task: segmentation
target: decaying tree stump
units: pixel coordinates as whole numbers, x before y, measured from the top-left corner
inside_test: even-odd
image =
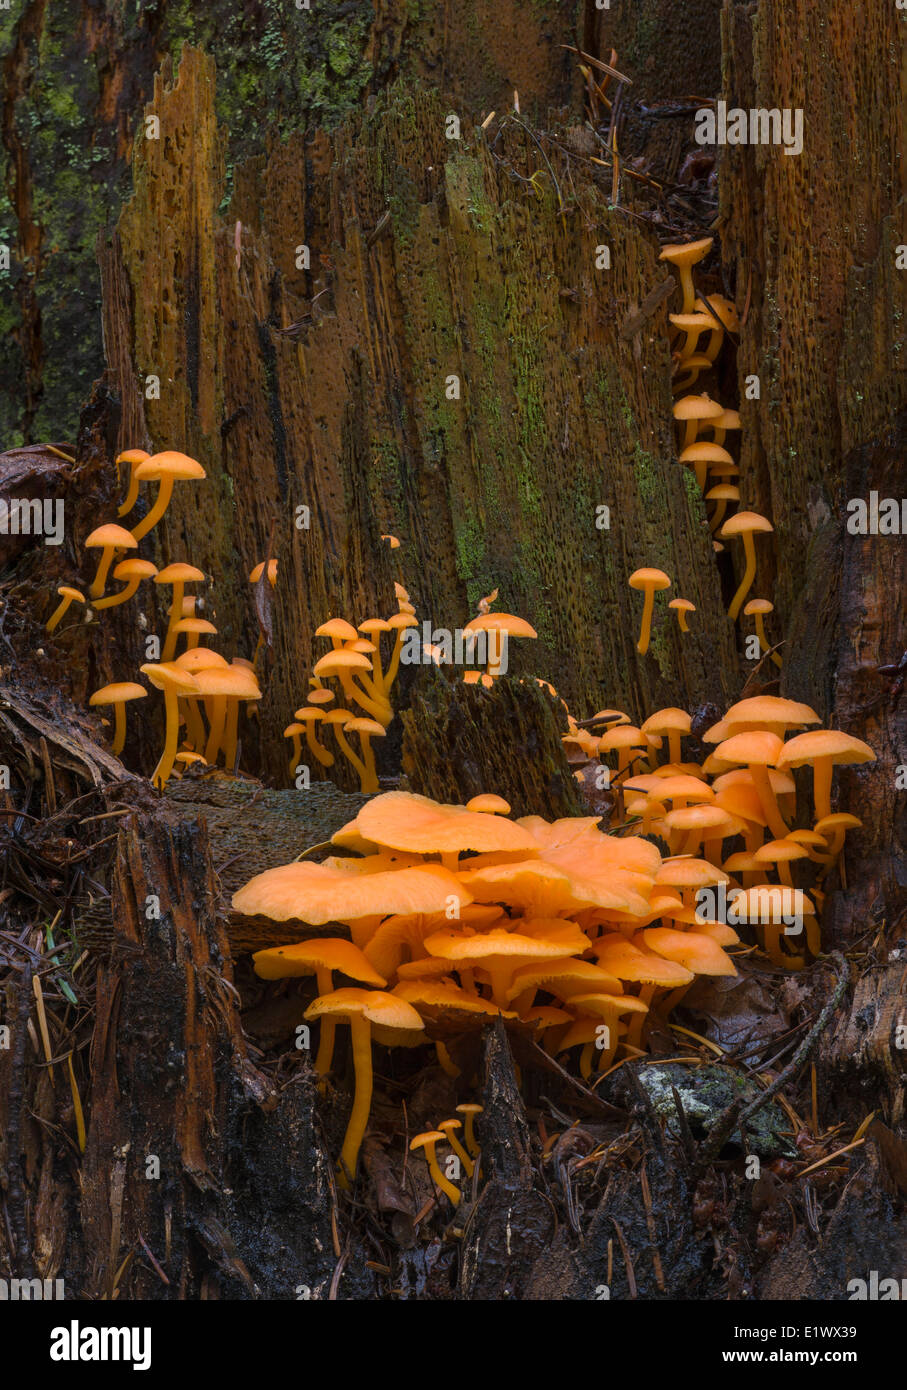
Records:
[[[402,768],[411,790],[444,802],[463,803],[479,793],[506,787],[513,815],[539,815],[549,818],[581,814],[584,809],[559,737],[568,729],[562,706],[530,680],[522,684],[503,677],[488,690],[437,674],[423,677],[408,709],[403,712]]]

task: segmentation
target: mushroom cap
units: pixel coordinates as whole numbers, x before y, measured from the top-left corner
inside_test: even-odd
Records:
[[[492,793],[483,793],[475,796],[466,803],[466,811],[493,814],[509,815],[511,811],[511,806],[504,798]]]
[[[658,800],[672,801],[676,799],[685,799],[698,802],[711,802],[714,798],[715,793],[709,785],[697,777],[685,774],[678,774],[662,778],[656,778],[657,786],[644,789],[656,795]]]
[[[709,489],[705,494],[707,501],[738,501],[740,496],[740,491],[738,487],[732,484],[717,484]]]
[[[308,693],[307,698],[309,706],[331,703],[335,698],[334,692],[326,688],[313,688]]]
[[[718,763],[769,766],[778,764],[784,745],[778,735],[766,730],[758,729],[734,734],[718,745],[713,755]]]
[[[85,598],[79,590],[71,586],[65,585],[59,585],[56,591],[58,595],[68,598],[73,601],[84,603],[86,602]]]
[[[393,994],[424,1010],[438,1010],[449,1013],[454,1012],[478,1014],[497,1017],[500,1013],[504,1018],[517,1018],[516,1013],[500,1009],[489,1001],[470,993],[451,982],[423,979],[419,980],[405,980],[394,986]]]
[[[371,671],[373,665],[365,654],[345,649],[330,651],[319,659],[312,668],[315,675],[320,677],[337,673],[341,671]]]
[[[692,394],[683,397],[674,404],[673,411],[673,417],[678,420],[683,421],[708,419],[714,421],[724,413],[724,408],[705,394],[696,395]]]
[[[400,548],[401,542],[397,537],[387,533],[381,533],[380,539],[388,541],[390,549],[395,549]]]
[[[622,980],[668,988],[677,988],[692,982],[694,975],[689,969],[658,954],[648,954],[620,933],[610,933],[603,936],[592,945],[593,952],[603,968]]]
[[[499,612],[493,612],[475,617],[464,627],[463,632],[467,633],[490,630],[504,632],[513,637],[537,638],[538,634],[535,628],[524,619],[512,614]]]
[[[410,596],[409,593],[403,585],[395,581],[394,584],[395,597],[399,600],[409,600]]]
[[[232,697],[238,699],[261,699],[261,693],[258,683],[253,674],[246,668],[234,665],[228,665],[223,667],[215,666],[204,667],[197,670],[196,675],[198,689],[203,695]]]
[[[268,581],[272,587],[276,587],[278,561],[275,557],[268,560]],[[265,562],[261,561],[253,568],[248,577],[250,583],[257,583],[261,578],[264,571]]]
[[[154,580],[155,584],[170,585],[180,583],[204,581],[205,577],[204,572],[196,567],[183,562],[175,562],[166,566],[158,572]]]
[[[455,1106],[457,1113],[468,1115],[477,1115],[484,1112],[484,1108],[481,1104],[475,1103],[462,1103]]]
[[[691,718],[687,712],[677,707],[668,707],[657,711],[646,719],[640,727],[642,733],[661,735],[676,732],[683,734],[689,734],[691,726]],[[674,600],[670,606],[684,602],[684,600]]]
[[[107,548],[112,547],[128,549],[133,549],[137,548],[137,542],[129,531],[117,524],[107,523],[93,530],[86,539],[84,543],[86,548]]]
[[[821,722],[817,713],[808,705],[781,697],[762,695],[741,700],[729,708],[721,723],[727,727],[728,734],[742,732],[744,728],[775,727],[793,728]],[[719,742],[707,734],[705,742]]]
[[[582,1015],[602,1018],[615,1017],[620,1014],[633,1012],[640,1013],[649,1013],[649,1007],[639,998],[631,995],[604,993],[572,994],[569,1000],[570,1008],[577,1011]]]
[[[762,515],[748,511],[742,511],[737,513],[723,524],[719,533],[724,538],[729,538],[739,535],[753,533],[766,533],[773,532],[774,528],[770,521]]]
[[[637,727],[627,724],[620,724],[609,730],[598,739],[598,747],[600,752],[607,752],[630,748],[646,749],[647,745],[646,735]]]
[[[755,851],[753,857],[757,864],[788,862],[807,857],[807,852],[803,845],[790,839],[785,838],[770,841]]]
[[[528,988],[541,989],[562,999],[569,999],[576,993],[598,993],[621,994],[621,984],[617,977],[599,966],[584,960],[563,956],[546,961],[532,962],[517,969],[513,976],[506,997],[508,1002],[515,1000]]]
[[[344,939],[324,938],[265,949],[254,953],[252,958],[255,971],[261,978],[272,980],[313,974],[320,968],[339,972],[348,977],[370,985],[384,987],[388,982],[374,968],[358,946]]]
[[[665,860],[656,877],[656,885],[683,888],[696,888],[729,882],[729,876],[722,870],[704,860],[684,857]]]
[[[411,915],[445,911],[451,898],[458,899],[462,907],[472,901],[472,893],[451,873],[436,863],[362,874],[348,873],[331,866],[302,861],[271,869],[255,876],[232,896],[233,910],[248,915],[262,915],[277,921],[300,920],[313,925],[323,925],[329,921],[350,922],[366,916]]]
[[[691,931],[680,931],[670,928],[659,927],[643,929],[642,935],[647,946],[658,954],[677,963],[699,975],[719,976],[736,976],[736,969],[721,947],[710,936]]]
[[[717,832],[720,827],[725,827],[722,837],[731,833],[736,822],[734,817],[725,810],[713,804],[700,804],[670,811],[665,818],[666,823],[671,830],[702,830]]]
[[[386,728],[376,720],[365,717],[356,717],[345,723],[345,732],[358,732],[361,736],[374,737],[385,737],[387,732]]]
[[[836,812],[822,818],[816,822],[813,832],[800,832],[809,835],[830,832],[841,829],[853,829],[862,828],[863,823],[861,819],[849,813],[843,812]],[[813,839],[803,839],[803,843],[816,843]]]
[[[816,830],[802,829],[791,829],[787,838],[798,843],[823,849],[827,847],[826,836]],[[817,826],[836,819],[836,816],[829,816],[817,822]]]
[[[774,611],[774,605],[770,600],[756,598],[748,601],[743,610],[745,615],[750,616],[757,614],[768,614]]]
[[[422,1031],[422,1020],[414,1008],[404,1000],[386,992],[353,988],[342,988],[316,998],[304,1014],[307,1019],[327,1017],[363,1017],[386,1028]]]
[[[147,663],[141,666],[140,670],[156,688],[182,695],[199,693],[199,685],[195,675],[174,662],[170,663]]]
[[[683,244],[666,245],[662,248],[659,259],[666,261],[678,266],[691,266],[698,263],[707,255],[714,243],[714,237],[707,237]]]
[[[675,610],[680,610],[688,612],[696,612],[696,606],[689,600],[682,598],[676,598],[668,602],[668,608]]]
[[[433,1146],[437,1143],[446,1141],[447,1137],[443,1131],[437,1130],[424,1132],[414,1137],[409,1145],[410,1151],[414,1152],[428,1147]]]
[[[651,589],[655,591],[665,590],[671,587],[672,581],[668,575],[659,569],[651,568],[640,568],[633,572],[628,579],[628,583],[631,588],[638,590]]]
[[[351,641],[356,640],[358,635],[356,629],[347,621],[341,618],[332,618],[321,624],[315,631],[315,635],[333,638],[338,638],[345,641]]]
[[[385,620],[378,618],[367,619],[358,625],[358,631],[365,633],[370,636],[392,630]]]
[[[713,315],[719,320],[723,327],[733,333],[738,333],[740,329],[739,315],[733,302],[725,296],[715,294],[703,296],[696,301],[696,308],[700,305],[707,306]],[[721,428],[739,428],[739,423],[735,425],[722,425]],[[738,413],[728,411],[728,415]]]
[[[541,940],[501,928],[493,928],[481,934],[468,934],[453,928],[446,928],[427,937],[422,945],[428,953],[453,962],[469,962],[480,966],[491,961],[510,961],[514,965],[534,960],[556,959],[564,955],[563,943],[555,940]]]
[[[206,478],[206,474],[202,465],[188,456],[176,451],[164,451],[148,458],[138,465],[135,475],[140,481],[149,480],[158,480],[169,477],[175,480],[189,480]]]
[[[396,631],[407,628],[419,626],[418,622],[414,616],[406,612],[401,612],[392,615],[387,621],[389,628]]]
[[[157,574],[157,568],[152,562],[136,557],[127,557],[114,566],[112,572],[114,579],[127,580],[134,578],[150,578]]]
[[[186,617],[180,619],[174,626],[173,631],[183,634],[216,635],[218,630],[209,620],[195,617]]]
[[[103,706],[112,705],[140,698],[147,697],[148,691],[142,686],[133,682],[122,682],[107,684],[93,693],[89,699],[89,705],[94,706]]]
[[[873,761],[877,758],[870,746],[861,740],[838,730],[815,730],[797,735],[784,745],[777,762],[778,768],[797,767],[823,759],[830,759],[837,764],[852,764]]]
[[[127,464],[140,463],[151,456],[147,451],[140,449],[129,449],[120,453],[115,460],[115,464]]]
[[[535,842],[529,831],[501,816],[467,810],[464,806],[442,804],[412,793],[396,791],[376,796],[361,809],[354,824],[359,835],[373,843],[416,853],[447,853],[469,851],[526,851],[535,849]]]
[[[208,648],[198,647],[182,653],[175,658],[174,664],[188,671],[193,672],[216,667],[225,668],[228,664],[224,657]]]
[[[352,711],[342,708],[336,708],[331,710],[325,710],[322,714],[322,721],[331,725],[338,725],[344,728],[355,717]]]
[[[294,718],[297,722],[299,729],[304,732],[307,724],[314,724],[324,719],[324,711],[317,708],[304,706],[294,712]]]
[[[704,440],[694,442],[682,450],[679,456],[680,463],[693,463],[698,462],[734,464],[733,458],[724,447],[713,442]]]
[[[291,737],[297,734],[304,734],[306,730],[305,724],[298,722],[292,722],[283,730],[283,738]]]
[[[367,655],[371,655],[377,651],[377,647],[374,643],[363,638],[360,638],[355,641],[345,644],[344,649]]]

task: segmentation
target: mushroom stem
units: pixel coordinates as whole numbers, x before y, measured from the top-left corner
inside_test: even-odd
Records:
[[[350,1014],[350,1020],[355,1080],[355,1091],[353,1105],[343,1143],[338,1169],[338,1186],[348,1191],[355,1176],[359,1149],[366,1130],[370,1110],[373,1082],[370,1024],[367,1019],[356,1014]]]
[[[453,1061],[444,1043],[439,1040],[435,1043],[436,1056],[438,1063],[446,1074],[454,1079],[460,1076],[460,1070]]]
[[[364,784],[366,776],[366,769],[364,764],[355,753],[346,737],[340,724],[334,724],[334,731],[341,749],[360,777],[361,788],[365,790]]]
[[[174,483],[173,477],[165,475],[160,479],[158,491],[155,501],[148,513],[135,527],[131,528],[134,539],[139,541],[158,523],[165,513],[172,494]]]
[[[210,715],[209,737],[204,751],[204,755],[207,763],[212,766],[216,765],[218,755],[223,737],[226,714],[227,696],[215,695],[212,699],[212,705]]]
[[[637,650],[640,655],[645,655],[649,646],[654,603],[654,590],[648,586],[645,591],[643,612],[641,622],[640,636],[637,645]]]
[[[182,609],[184,586],[184,581],[176,580],[173,584],[172,599],[168,619],[168,625],[160,661],[167,662],[172,661],[175,653],[178,634],[175,629],[176,625],[182,619]]]
[[[364,794],[376,794],[379,790],[379,783],[376,770],[374,751],[371,746],[370,735],[364,732],[360,732],[360,739],[363,756],[364,770],[361,789]]]
[[[728,613],[731,620],[736,621],[742,606],[753,584],[756,573],[756,561],[755,546],[753,535],[749,532],[742,532],[745,558],[745,569],[740,585],[731,602]]]
[[[125,704],[122,700],[114,703],[114,737],[112,745],[112,751],[114,755],[119,756],[123,749],[125,743],[126,727]]]
[[[474,1160],[470,1156],[456,1135],[450,1128],[444,1131],[447,1135],[448,1143],[459,1159],[467,1177],[471,1178],[473,1174],[475,1166]]]
[[[435,1143],[430,1143],[425,1146],[423,1150],[431,1175],[437,1186],[444,1192],[455,1208],[460,1201],[460,1193],[453,1183],[443,1175],[438,1164],[435,1152]]]
[[[178,746],[179,717],[177,696],[174,690],[169,687],[164,690],[165,704],[165,746],[158,764],[153,772],[151,782],[162,791],[171,774]]]
[[[236,766],[238,739],[238,725],[239,699],[228,699],[223,740],[226,770],[231,773],[235,772]]]
[[[813,792],[815,819],[817,821],[831,814],[831,792],[833,768],[833,759],[820,757],[815,760],[813,767]]]
[[[93,599],[97,599],[103,594],[110,566],[116,550],[116,546],[104,546],[102,552],[95,577],[89,589],[89,596]]]
[[[319,1044],[314,1064],[315,1071],[321,1077],[327,1076],[332,1064],[336,1030],[336,1019],[329,1015],[323,1015],[320,1020]],[[333,990],[333,982],[332,971],[319,966],[316,970],[317,991],[319,996],[329,993]],[[371,1057],[371,1049],[369,1041],[369,1060]]]
[[[140,582],[140,576],[129,580],[124,589],[110,596],[96,599],[93,606],[97,609],[111,608],[127,602],[137,592]]]
[[[760,764],[751,763],[748,768],[759,797],[761,806],[774,839],[786,839],[789,833],[789,829],[781,814],[772,785],[768,768]]]
[[[205,731],[197,699],[190,697],[184,697],[184,710],[188,741],[194,751],[201,753],[205,743]]]
[[[292,748],[291,757],[289,765],[289,773],[291,777],[295,776],[297,766],[299,765],[301,753],[301,738],[298,731],[291,734],[292,742]],[[323,991],[319,985],[319,994],[328,991]],[[321,1024],[324,1026],[324,1019]]]
[[[70,595],[64,595],[57,607],[46,624],[45,631],[49,634],[53,633],[59,625],[68,609],[74,600]]]
[[[327,767],[332,766],[335,760],[331,752],[318,742],[311,723],[306,724],[306,742],[309,749],[321,765]],[[298,763],[300,751],[297,747],[296,758]]]
[[[755,615],[755,625],[758,638],[763,652],[768,653],[774,663],[781,669],[782,664],[782,659],[779,654],[771,649],[771,645],[767,638],[764,625],[764,617],[762,613],[757,612]]]
[[[127,514],[135,505],[139,496],[140,484],[135,472],[143,460],[139,459],[130,465],[130,479],[128,489],[124,499],[117,509],[117,515],[121,517]]]

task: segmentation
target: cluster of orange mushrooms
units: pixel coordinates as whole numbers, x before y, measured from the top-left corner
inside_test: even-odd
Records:
[[[738,334],[740,326],[736,308],[724,295],[697,293],[692,270],[710,253],[714,238],[708,237],[688,243],[663,247],[660,257],[678,271],[683,301],[680,313],[670,314],[675,401],[673,415],[678,427],[678,461],[693,471],[709,511],[709,527],[716,551],[723,549],[722,541],[739,540],[744,548],[744,572],[728,609],[731,620],[736,622],[741,612],[753,618],[761,655],[768,654],[779,668],[782,659],[767,639],[764,620],[775,610],[769,599],[748,597],[755,581],[757,567],[755,536],[773,531],[772,523],[758,512],[733,510],[740,501],[739,468],[727,446],[727,436],[741,431],[739,411],[724,406],[703,389],[696,394],[690,389],[713,370],[727,334]],[[628,584],[645,594],[638,650],[643,656],[649,647],[654,593],[671,588],[672,579],[660,569],[644,567],[632,573]],[[676,612],[681,632],[689,632],[688,615],[696,610],[689,600],[676,597],[667,605]]]
[[[204,572],[189,563],[174,562],[159,570],[151,561],[132,553],[164,516],[177,482],[196,482],[206,477],[202,464],[180,452],[168,451],[151,456],[144,450],[129,450],[119,455],[115,465],[129,467],[129,483],[117,516],[126,517],[138,502],[143,484],[157,484],[156,497],[145,515],[129,529],[117,523],[105,523],[91,532],[84,544],[86,550],[100,551],[96,573],[87,593],[93,610],[105,610],[131,601],[146,580],[171,590],[167,627],[158,661],[144,663],[139,670],[165,697],[165,744],[151,781],[162,789],[178,765],[181,769],[197,761],[214,767],[222,754],[227,770],[236,770],[240,703],[257,702],[262,697],[252,663],[237,657],[231,662],[199,641],[217,634],[216,626],[196,613],[197,598],[186,594],[186,587],[204,582]],[[91,706],[112,709],[114,718],[113,752],[119,756],[126,742],[126,705],[149,694],[145,687],[134,680],[108,684],[90,695]],[[85,595],[71,586],[59,587],[60,603],[45,626],[49,635],[56,630],[72,603],[86,604]],[[119,581],[122,587],[107,595],[109,579]],[[263,565],[249,576],[257,582]],[[268,568],[272,584],[276,575]]]
[[[338,1167],[340,1185],[351,1183],[369,1115],[372,1087],[372,1046],[433,1046],[440,1066],[458,1076],[454,1039],[500,1015],[555,1054],[581,1049],[580,1070],[588,1078],[597,1051],[599,1072],[607,1072],[620,1046],[629,1057],[642,1052],[650,1010],[663,1012],[675,1003],[697,975],[735,975],[726,947],[738,945],[737,933],[722,923],[697,919],[690,902],[691,884],[725,877],[706,861],[664,858],[654,844],[640,837],[602,834],[594,816],[548,822],[537,816],[511,820],[507,802],[493,794],[476,797],[465,806],[443,805],[404,791],[374,796],[332,840],[336,853],[320,864],[304,860],[264,871],[233,895],[233,911],[300,925],[342,924],[351,934],[271,947],[254,954],[255,970],[265,979],[314,974],[318,993],[305,1016],[321,1025],[314,1069],[324,1078],[331,1068],[337,1023],[350,1026],[357,1090]],[[335,973],[355,983],[336,988]]]
[[[398,611],[386,619],[368,618],[355,627],[344,618],[331,618],[316,628],[315,637],[329,640],[332,648],[314,663],[305,703],[294,711],[293,721],[284,729],[284,737],[292,741],[289,769],[292,776],[300,771],[303,738],[310,754],[326,770],[335,764],[334,752],[319,739],[319,726],[333,735],[339,751],[357,772],[363,794],[377,793],[379,785],[372,739],[384,737],[394,714],[390,696],[399,671],[407,630],[419,626],[408,591],[401,582],[394,582]],[[483,633],[488,644],[486,670],[471,669],[464,671],[464,683],[491,686],[501,673],[505,644],[511,637],[538,637],[535,628],[514,614],[490,611],[497,589],[479,602],[477,615],[462,631],[467,644]],[[424,648],[430,660],[441,666],[447,658],[440,647],[430,643]],[[389,657],[384,664],[380,645],[384,637],[391,644]],[[401,546],[396,537],[383,534],[394,550]],[[330,681],[338,682],[342,703],[336,705],[337,693]],[[354,733],[359,743],[358,754],[348,739]]]
[[[685,868],[697,888],[723,884],[725,893],[742,890],[733,902],[737,921],[753,922],[760,944],[774,965],[799,970],[806,962],[804,946],[815,956],[821,949],[817,915],[823,904],[822,882],[840,857],[847,831],[861,827],[861,820],[847,812],[832,812],[831,789],[834,766],[870,762],[875,756],[868,744],[841,731],[815,728],[820,718],[807,704],[763,694],[740,701],[702,735],[704,744],[716,746],[702,764],[684,758],[682,742],[691,734],[691,715],[677,707],[656,711],[637,728],[621,710],[603,709],[581,727],[568,712],[569,733],[563,737],[568,757],[580,782],[610,759],[609,784],[619,796],[616,824],[638,827],[644,835],[657,837]],[[797,790],[793,770],[808,765],[813,769],[812,825],[796,827]],[[749,915],[748,906],[785,905],[767,922],[761,910]],[[793,916],[804,924],[804,932],[786,933],[781,916]],[[808,893],[793,883],[797,873]],[[667,758],[661,756],[667,739]]]

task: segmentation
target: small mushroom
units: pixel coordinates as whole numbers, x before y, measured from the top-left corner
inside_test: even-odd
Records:
[[[447,1136],[440,1130],[424,1132],[414,1137],[409,1146],[411,1152],[422,1150],[432,1177],[438,1188],[444,1192],[455,1208],[459,1204],[461,1195],[457,1187],[443,1175],[438,1164],[435,1151],[436,1144],[445,1141]]]
[[[158,764],[151,778],[153,784],[162,790],[171,774],[178,746],[179,728],[178,697],[199,692],[198,678],[175,663],[147,663],[140,667],[141,672],[147,676],[151,684],[163,692],[165,700],[165,746]]]
[[[89,699],[89,705],[99,707],[114,706],[114,737],[111,750],[115,756],[119,756],[123,750],[126,732],[125,703],[131,700],[148,697],[144,687],[134,682],[120,682],[106,685],[92,694]]]
[[[116,565],[112,572],[113,578],[126,581],[126,587],[117,593],[95,600],[94,607],[99,610],[121,605],[133,597],[143,579],[152,578],[157,574],[157,567],[152,563],[137,557],[127,557]]]
[[[101,555],[95,577],[89,589],[89,596],[95,600],[103,594],[111,562],[118,549],[136,549],[137,542],[133,534],[118,525],[111,523],[97,528],[90,533],[85,542],[86,549],[101,549]]]
[[[799,734],[783,745],[775,764],[779,769],[794,768],[809,764],[813,767],[813,795],[815,815],[817,822],[831,815],[831,787],[834,766],[861,763],[875,760],[876,756],[871,747],[861,740],[836,730],[817,730]]]
[[[355,1175],[359,1150],[366,1130],[371,1102],[373,1082],[371,1043],[371,1024],[376,1023],[386,1028],[422,1031],[422,1019],[413,1007],[405,1001],[387,993],[353,988],[343,988],[318,997],[306,1011],[305,1017],[312,1020],[330,1018],[348,1023],[351,1031],[355,1077],[355,1091],[353,1104],[338,1164],[338,1185],[348,1190]]]
[[[630,587],[644,592],[645,598],[637,650],[640,655],[645,655],[648,650],[649,644],[654,603],[654,593],[671,587],[672,582],[669,576],[660,570],[652,568],[642,568],[633,572],[628,581]]]
[[[448,1143],[459,1159],[467,1178],[471,1178],[475,1167],[475,1163],[456,1135],[455,1131],[462,1128],[462,1121],[452,1118],[439,1123],[438,1130],[446,1136]]]
[[[695,307],[696,293],[692,277],[692,268],[706,257],[714,244],[714,238],[707,237],[685,244],[663,246],[659,259],[672,264],[678,272],[683,294],[683,313],[691,313]]]
[[[774,528],[767,518],[757,513],[745,511],[737,513],[723,524],[719,533],[722,538],[727,539],[739,536],[743,542],[745,558],[745,569],[738,589],[731,602],[728,612],[731,620],[735,621],[754,581],[756,573],[756,559],[754,537],[756,533],[772,533]]]
[[[765,616],[774,612],[774,606],[769,600],[756,598],[747,602],[743,610],[745,616],[754,616],[756,633],[759,641],[761,652],[769,654],[773,662],[780,668],[782,664],[782,660],[779,654],[772,649],[765,632],[764,621]]]
[[[484,1107],[476,1103],[463,1103],[456,1106],[456,1112],[465,1116],[465,1129],[464,1134],[466,1146],[472,1157],[477,1161],[481,1151],[475,1135],[474,1126],[476,1118],[483,1113]]]
[[[152,530],[165,514],[171,498],[175,482],[179,480],[198,480],[207,477],[204,468],[195,460],[177,451],[166,451],[147,458],[136,467],[134,477],[139,481],[157,481],[159,485],[154,504],[143,519],[132,529],[136,543]]]
[[[677,615],[679,631],[687,634],[690,630],[687,619],[687,615],[696,611],[695,605],[689,600],[682,598],[677,598],[669,601],[668,605],[669,609],[674,610]]]
[[[146,451],[139,448],[122,452],[115,460],[119,474],[119,465],[124,464],[130,465],[130,479],[126,495],[122,504],[118,507],[117,514],[122,517],[130,511],[138,500],[140,483],[136,475],[136,471],[139,465],[151,456]]]
[[[86,600],[79,590],[71,586],[62,585],[57,588],[57,594],[62,598],[45,626],[45,631],[49,634],[53,633],[59,625],[72,603],[77,602],[84,605]]]

